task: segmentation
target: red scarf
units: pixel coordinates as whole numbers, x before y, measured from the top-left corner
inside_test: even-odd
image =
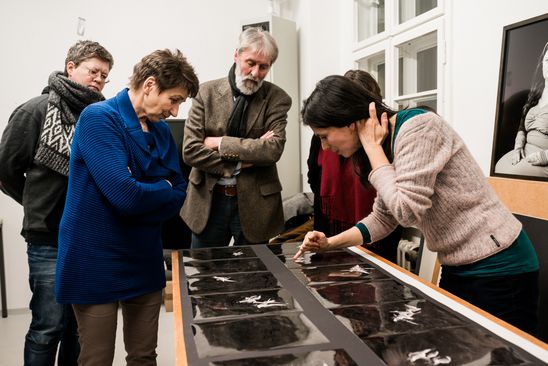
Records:
[[[361,184],[358,177],[354,171],[353,165],[351,159],[344,158],[331,151],[320,149],[318,156],[318,164],[321,168],[320,200],[322,213],[329,219],[331,235],[341,232],[351,227],[357,222],[365,217],[371,212],[376,192],[374,188],[364,188]]]

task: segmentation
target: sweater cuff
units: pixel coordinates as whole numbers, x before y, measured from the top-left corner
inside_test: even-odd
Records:
[[[371,243],[371,237],[369,231],[366,226],[361,222],[359,222],[354,226],[358,228],[362,236],[363,244],[367,244]]]
[[[387,168],[393,168],[393,165],[391,164],[384,164],[386,165],[382,165],[371,171],[368,176],[368,179],[371,183],[372,179],[372,176],[376,174],[377,172],[385,170]]]

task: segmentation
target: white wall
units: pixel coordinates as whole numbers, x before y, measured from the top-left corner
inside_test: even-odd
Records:
[[[293,11],[299,35],[299,42],[300,100],[299,111],[302,105],[302,101],[313,91],[316,82],[328,75],[341,72],[341,58],[348,53],[346,41],[342,43],[344,26],[341,17],[342,10],[339,1],[325,0],[294,0],[293,5]],[[312,132],[310,128],[301,126],[301,168],[303,183],[303,191],[310,191],[306,174],[308,170],[306,160],[309,154],[309,149]]]
[[[452,113],[448,117],[457,131],[464,139],[468,147],[486,175],[489,175],[495,119],[503,27],[517,22],[548,13],[548,1],[542,0],[502,1],[496,0],[460,0],[456,1],[448,1],[452,25],[451,36],[447,40],[448,58],[451,63],[451,82],[447,84],[452,96],[449,102]]]
[[[112,53],[115,63],[110,76],[111,81],[103,91],[106,97],[111,97],[126,85],[134,64],[143,56],[158,48],[180,48],[195,68],[201,81],[225,76],[232,62],[232,57],[241,25],[241,20],[265,16],[268,10],[269,0],[204,0],[200,1],[180,0],[118,0],[114,1],[98,0],[94,2],[78,0],[39,0],[9,1],[5,0],[0,3],[0,43],[2,51],[0,66],[2,85],[0,89],[0,131],[4,130],[11,112],[20,104],[40,93],[52,71],[62,69],[67,49],[79,39],[92,39],[100,42]],[[30,297],[28,286],[28,269],[26,261],[26,246],[23,239],[19,234],[23,215],[21,207],[7,196],[0,194],[0,218],[3,222],[3,234],[6,268],[8,309],[26,308]],[[82,38],[76,34],[78,16],[86,19],[86,32]],[[185,117],[191,103],[186,102],[179,117]]]

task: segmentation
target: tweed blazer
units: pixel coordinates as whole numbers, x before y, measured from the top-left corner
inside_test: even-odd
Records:
[[[233,174],[238,162],[254,164],[250,167],[242,168],[237,177],[237,184],[239,212],[242,231],[247,240],[253,243],[265,242],[281,232],[284,223],[281,193],[282,188],[276,167],[276,163],[281,157],[286,140],[285,129],[287,122],[287,113],[291,106],[291,99],[282,89],[271,83],[265,81],[252,100],[248,108],[246,134],[244,138],[227,136],[227,124],[233,107],[234,101],[227,77],[202,84],[198,94],[194,99],[185,125],[183,145],[183,158],[186,164],[192,166],[186,199],[180,215],[194,233],[200,233],[205,229],[210,213],[214,187],[220,177],[229,177]],[[218,152],[204,146],[204,139],[209,136],[216,137],[223,136]],[[270,129],[276,136],[267,140],[259,138]]]

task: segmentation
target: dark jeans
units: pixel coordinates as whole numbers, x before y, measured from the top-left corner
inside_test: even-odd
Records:
[[[191,248],[202,248],[228,246],[232,237],[234,237],[234,245],[242,245],[249,244],[242,232],[239,215],[238,201],[236,196],[231,197],[215,192],[214,193],[212,206],[209,218],[206,227],[201,234],[192,233],[192,239]]]
[[[25,339],[24,354],[24,365],[33,366],[54,365],[58,347],[59,345],[58,365],[76,365],[80,349],[78,339],[76,320],[71,306],[58,304],[55,299],[54,285],[57,255],[57,248],[53,246],[28,244],[27,250],[29,269],[29,283],[32,294],[30,305],[32,320]]]
[[[474,277],[459,276],[442,270],[442,275],[440,281],[440,287],[499,318],[532,335],[536,335],[538,331],[537,313],[538,309],[539,293],[538,271],[508,276]]]

